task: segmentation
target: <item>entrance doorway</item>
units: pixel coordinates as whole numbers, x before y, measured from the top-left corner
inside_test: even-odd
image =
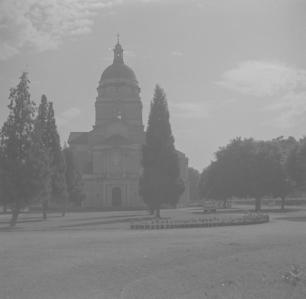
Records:
[[[115,207],[120,207],[122,204],[122,199],[121,188],[119,187],[115,187],[113,188],[112,189],[112,206]]]

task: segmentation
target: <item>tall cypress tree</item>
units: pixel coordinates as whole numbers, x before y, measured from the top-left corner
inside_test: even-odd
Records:
[[[65,215],[66,208],[67,192],[65,176],[65,162],[61,148],[60,142],[60,138],[58,133],[55,119],[54,114],[53,103],[49,101],[48,106],[48,111],[46,127],[45,143],[49,151],[50,158],[51,176],[51,197],[53,201],[62,204],[62,215]]]
[[[36,118],[35,123],[34,129],[41,138],[41,142],[42,142],[47,151],[48,157],[48,168],[50,168],[51,163],[51,159],[50,150],[48,126],[48,116],[49,104],[45,95],[42,95],[40,104],[38,108],[38,113]],[[49,176],[46,180],[44,187],[39,197],[42,205],[43,219],[47,219],[47,212],[51,191],[51,172],[49,172]]]
[[[32,135],[32,144],[31,149],[29,153],[29,177],[32,181],[31,184],[37,192],[36,197],[43,201],[41,202],[44,204],[50,193],[51,183],[51,179],[50,158],[48,149],[45,145],[43,139],[43,131],[39,129],[39,128],[36,124],[37,118],[35,121],[34,129]],[[47,217],[46,211],[44,208],[43,213],[44,211],[43,218],[46,219]]]
[[[24,72],[20,78],[20,81],[16,88],[11,88],[9,98],[10,102],[8,106],[9,110],[9,115],[7,120],[2,127],[0,139],[2,170],[2,174],[5,179],[3,183],[7,201],[12,210],[11,226],[15,226],[21,208],[27,205],[40,191],[45,179],[47,171],[46,166],[46,152],[42,144],[40,135],[33,132],[35,112],[35,104],[30,100],[29,85],[30,81],[28,79],[27,73]]]
[[[146,134],[146,138],[142,153],[142,159],[143,173],[140,182],[140,194],[151,211],[156,210],[156,217],[160,217],[160,209],[162,204],[168,204],[175,205],[178,201],[180,196],[184,190],[184,184],[180,176],[178,156],[174,144],[174,139],[169,120],[169,114],[166,96],[163,90],[157,85],[155,89],[155,94],[151,103],[151,107]]]

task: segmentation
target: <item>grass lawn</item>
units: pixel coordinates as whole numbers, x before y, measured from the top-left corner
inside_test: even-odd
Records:
[[[215,298],[238,299],[266,298],[287,299],[306,299],[306,210],[293,210],[286,213],[270,213],[270,223],[248,226],[242,226],[144,231],[129,230],[130,221],[141,221],[149,218],[147,211],[72,213],[63,218],[56,214],[50,214],[48,221],[41,221],[41,214],[22,214],[16,229],[12,231],[7,230],[8,215],[0,215],[0,299],[55,299],[133,298],[188,299]],[[186,219],[202,217],[199,209],[162,210],[162,216],[174,219]],[[299,282],[295,286],[281,278],[290,268],[292,264],[299,265],[303,273]],[[240,212],[234,211],[232,215]]]

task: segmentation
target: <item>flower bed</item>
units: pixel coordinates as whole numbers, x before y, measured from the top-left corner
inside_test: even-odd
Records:
[[[220,218],[215,217],[211,218],[204,218],[188,220],[175,220],[165,219],[155,220],[138,223],[131,222],[130,226],[131,229],[142,230],[167,229],[179,228],[212,227],[220,226],[243,225],[247,225],[264,223],[269,222],[269,215],[265,214],[253,213],[250,213],[234,218]]]

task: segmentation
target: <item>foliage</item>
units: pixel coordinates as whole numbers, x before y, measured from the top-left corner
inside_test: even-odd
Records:
[[[9,115],[7,120],[4,124],[1,131],[1,142],[0,146],[1,150],[2,171],[5,179],[2,181],[8,203],[13,210],[11,222],[12,226],[16,224],[17,219],[20,209],[33,200],[41,190],[48,172],[46,150],[41,141],[41,136],[34,129],[35,104],[30,100],[28,73],[23,73],[16,88],[11,88],[9,98],[10,102],[8,106],[9,110]]]
[[[67,196],[67,191],[65,177],[65,169],[66,169],[64,157],[61,148],[59,135],[57,129],[56,123],[54,115],[53,103],[49,101],[48,106],[48,110],[46,122],[46,133],[44,136],[44,144],[48,149],[50,158],[51,176],[51,198],[56,202],[65,203]]]
[[[271,140],[272,143],[279,148],[280,153],[281,157],[281,161],[282,165],[286,165],[286,161],[290,153],[298,144],[298,142],[294,137],[290,136],[287,138],[282,137],[284,136],[280,136]]]
[[[260,209],[261,197],[268,195],[275,195],[280,193],[285,183],[286,179],[281,163],[281,155],[279,149],[273,142],[255,141],[252,139],[246,139],[236,138],[225,147],[219,149],[216,155],[216,160],[212,162],[202,173],[199,187],[202,197],[223,200],[233,197],[237,197],[241,198],[248,197],[256,199],[256,210]]]
[[[283,274],[282,273],[281,279],[286,282],[293,286],[295,286],[299,283],[301,282],[302,278],[304,273],[300,265],[296,265],[295,264],[291,265],[291,270],[287,271]]]
[[[5,180],[6,180],[4,168],[3,152],[2,143],[0,143],[0,205],[2,205],[4,210],[6,209],[8,202],[7,191],[6,193],[5,186],[6,188]]]
[[[293,151],[294,151],[298,144],[298,143],[294,137],[291,137],[285,138],[281,136],[272,140],[273,145],[277,147],[279,151],[280,155],[280,160],[281,166],[283,171],[284,179],[283,183],[274,194],[275,197],[280,197],[281,199],[281,209],[284,209],[285,205],[285,200],[286,196],[294,190],[295,185],[294,181],[291,177],[289,169],[290,167],[290,156]]]
[[[304,138],[300,140],[290,152],[288,158],[286,162],[286,168],[288,175],[290,179],[293,183],[295,187],[296,188],[300,190],[305,191],[306,187],[306,138]]]
[[[48,194],[50,191],[50,165],[48,149],[45,146],[43,142],[42,136],[40,131],[35,129],[31,135],[32,145],[28,157],[28,177],[30,181],[31,179],[30,186],[36,190],[37,190],[37,196],[41,196],[41,194]]]
[[[47,127],[48,119],[48,109],[49,107],[46,95],[42,95],[40,104],[38,108],[38,113],[35,120],[34,130],[40,137],[42,143],[46,150],[48,162],[47,166],[49,170],[49,174],[45,181],[44,187],[40,193],[39,198],[42,204],[43,218],[46,219],[47,217],[47,209],[51,193],[51,174],[52,176],[51,169],[51,159],[48,140],[48,125]]]
[[[65,175],[67,187],[68,197],[69,195],[69,201],[81,206],[81,202],[84,200],[83,185],[82,177],[75,159],[73,153],[70,148],[66,147],[63,150],[63,155],[65,160],[66,168]]]
[[[168,204],[175,205],[178,201],[180,196],[184,190],[184,184],[180,176],[178,157],[174,144],[174,137],[173,137],[169,120],[169,112],[166,97],[164,91],[157,85],[155,89],[155,94],[151,103],[151,107],[146,134],[146,140],[142,152],[142,159],[143,173],[140,180],[140,194],[143,198],[144,202],[148,205],[151,210],[156,210],[158,218],[159,216],[159,211],[162,204]]]
[[[196,202],[200,200],[200,198],[198,190],[200,178],[200,174],[199,171],[191,167],[189,167],[188,170],[189,186],[190,194],[190,198],[191,202]]]

